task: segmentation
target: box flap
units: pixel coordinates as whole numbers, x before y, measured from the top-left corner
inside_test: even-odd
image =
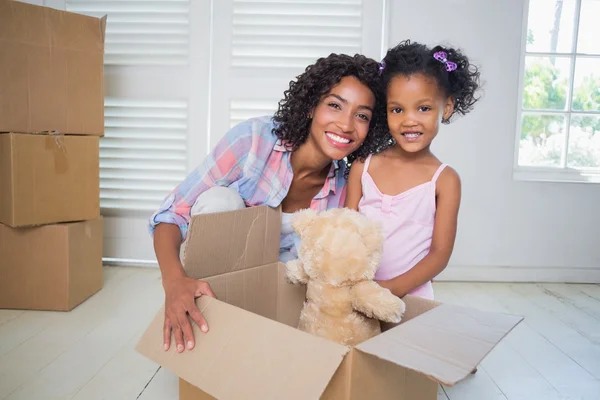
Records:
[[[100,24],[102,40],[103,42],[105,41],[106,27],[107,19],[107,15],[104,15],[104,16],[100,18]]]
[[[320,338],[206,296],[197,299],[197,304],[207,320],[210,330],[204,335],[193,323],[197,346],[192,350],[178,354],[173,347],[165,352],[162,345],[164,309],[160,310],[136,346],[136,350],[153,361],[170,370],[183,379],[218,399],[317,399],[323,392],[349,349],[336,343]]]
[[[278,262],[281,225],[281,217],[280,208],[276,209],[266,206],[257,206],[235,211],[196,215],[191,220],[183,258],[183,266],[189,276],[197,279],[201,279],[230,272]]]
[[[508,332],[512,330],[523,318],[519,316],[487,312],[446,304],[442,304],[426,312],[355,347],[360,350],[415,371],[421,372],[437,382],[450,386],[465,378]]]

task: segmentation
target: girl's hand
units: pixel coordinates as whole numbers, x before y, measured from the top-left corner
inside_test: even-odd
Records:
[[[392,293],[398,297],[402,297],[409,291],[403,288],[403,282],[402,275],[397,277],[390,280],[375,280],[380,286],[386,289],[389,289]]]
[[[388,289],[390,289],[389,284],[390,281],[388,280],[376,280],[374,281],[382,287]]]

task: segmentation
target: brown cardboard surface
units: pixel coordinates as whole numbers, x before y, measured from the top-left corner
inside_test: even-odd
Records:
[[[399,365],[389,362],[383,362],[378,357],[355,350],[353,356],[353,360],[350,395],[349,399],[355,400],[368,399],[421,400],[437,400],[438,385],[426,376],[418,372],[407,369]]]
[[[105,20],[10,0],[0,0],[0,132],[30,132],[57,131],[64,134],[104,135],[104,85],[103,76]]]
[[[286,279],[286,265],[279,262],[275,264],[269,264],[262,266],[215,276],[205,279],[210,285],[213,291],[219,300],[254,313],[277,321],[296,328],[298,324],[300,314],[306,293],[306,287],[302,285],[290,285]]]
[[[168,351],[162,350],[162,329],[164,310],[158,313],[136,347],[138,351],[174,372],[186,381],[219,399],[298,399],[319,398],[348,350],[343,346],[309,334],[211,298],[203,296],[197,299],[197,304],[209,323],[210,331],[204,335],[194,324],[194,334],[197,339],[195,349],[179,354],[172,348]]]
[[[69,311],[100,289],[103,285],[102,266],[102,226],[103,222],[101,218],[82,222],[51,225],[28,228],[13,228],[0,224],[0,300],[0,308],[48,310]]]
[[[321,399],[326,400],[334,400],[338,399],[351,400],[374,399],[413,400],[437,400],[438,385],[422,374],[405,368],[390,362],[386,362],[374,356],[353,349],[346,357],[329,384]]]
[[[180,378],[179,381],[179,400],[217,400],[213,397],[191,384],[184,380]]]
[[[292,327],[297,328],[301,312],[306,296],[306,285],[292,285],[287,281],[285,264],[278,262],[278,278],[277,301],[277,321]]]
[[[451,386],[466,377],[506,334],[510,332],[523,318],[512,315],[486,312],[447,304],[442,304],[427,312],[356,346],[360,350],[409,369],[420,372],[445,385]]]
[[[191,221],[187,240],[194,246],[186,245],[183,257],[183,264],[187,274],[191,277],[198,279],[268,264],[278,262],[279,248],[272,245],[279,242],[281,227],[281,217],[280,210],[267,207],[252,207],[236,212],[227,212],[194,216]]]
[[[282,323],[295,328],[297,327],[299,318],[306,292],[306,287],[302,285],[290,285],[286,280],[286,268],[284,263],[277,263],[277,286],[276,301],[277,307],[276,318],[273,318],[271,307],[267,307],[263,310],[258,308],[252,311],[259,315],[274,319]],[[230,275],[242,276],[246,273],[255,273],[255,271],[260,271],[265,267],[256,267],[258,268],[213,277],[205,279],[210,284],[218,299],[250,311],[250,305],[243,302],[235,304],[235,299],[241,298],[231,291],[231,287],[227,285],[228,277]],[[182,379],[179,379],[179,400],[194,400],[215,399],[197,387]],[[261,301],[267,298],[273,300],[273,294],[271,290],[274,286],[272,286],[264,292],[255,287],[250,290],[242,289],[242,292],[249,293],[261,293],[260,297]],[[349,379],[349,365],[346,357],[335,374],[336,377],[340,374],[339,370],[347,371]],[[336,383],[342,379],[342,385],[346,383],[344,378],[336,378]],[[336,394],[339,389],[337,385],[333,387]],[[267,266],[272,272],[272,263]]]
[[[276,263],[234,272],[230,274],[219,275],[206,279],[210,285],[218,299],[227,303],[262,316],[275,320],[277,319],[277,288],[278,272]],[[258,297],[256,293],[262,293]]]
[[[353,362],[354,360],[355,351],[351,350],[346,356],[338,368],[321,397],[321,400],[328,400],[345,399],[349,400],[351,398]]]
[[[0,133],[0,223],[15,227],[94,219],[100,217],[99,190],[99,137]]]
[[[69,261],[68,281],[69,293],[69,304],[68,308],[72,309],[89,297],[91,294],[95,293],[101,289],[103,284],[102,258],[103,218],[96,219],[70,224],[68,237]]]

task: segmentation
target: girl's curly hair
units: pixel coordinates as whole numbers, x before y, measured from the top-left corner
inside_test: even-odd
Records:
[[[479,80],[480,74],[477,67],[471,64],[468,59],[460,50],[448,47],[436,46],[431,49],[424,45],[406,40],[389,49],[383,61],[382,79],[386,91],[393,77],[398,75],[409,76],[415,74],[423,74],[435,79],[440,88],[446,95],[454,99],[454,110],[448,119],[444,119],[442,123],[449,123],[452,116],[457,113],[464,115],[471,111],[474,104],[480,99],[475,95],[480,87]],[[447,53],[447,60],[456,64],[457,68],[449,73],[446,69],[446,64],[434,58],[434,54],[441,51]]]
[[[376,151],[386,143],[385,132],[387,128],[387,122],[385,112],[385,96],[378,72],[379,64],[370,58],[357,54],[353,56],[333,53],[326,57],[320,58],[313,64],[308,66],[303,73],[290,82],[289,89],[284,92],[284,97],[279,103],[278,109],[273,118],[277,125],[273,132],[281,140],[286,142],[290,149],[294,151],[307,140],[309,134],[311,121],[309,117],[310,113],[318,104],[321,98],[325,95],[346,76],[353,76],[368,87],[375,94],[376,102],[367,137],[359,149],[347,157],[349,162],[359,157],[363,159],[369,154]]]

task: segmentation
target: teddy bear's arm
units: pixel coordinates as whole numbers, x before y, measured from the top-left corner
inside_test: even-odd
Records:
[[[290,282],[294,284],[307,284],[309,279],[309,278],[304,269],[303,265],[301,261],[297,259],[287,262],[286,266],[287,276]]]
[[[395,323],[400,322],[405,309],[405,304],[400,298],[392,294],[388,289],[384,289],[374,281],[363,281],[353,286],[351,290],[353,308],[371,318],[375,318],[383,321]]]

